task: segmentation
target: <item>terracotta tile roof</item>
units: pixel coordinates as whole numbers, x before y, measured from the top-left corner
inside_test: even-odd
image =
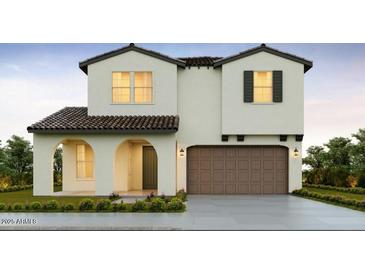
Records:
[[[184,61],[187,67],[198,66],[213,66],[215,61],[222,59],[224,57],[215,57],[207,56],[204,56],[200,57],[182,57],[177,59]]]
[[[27,129],[29,133],[103,133],[107,132],[112,133],[164,133],[175,132],[178,130],[179,120],[179,116],[169,115],[143,116],[136,115],[118,116],[88,116],[86,107],[65,107],[59,111],[28,127]]]

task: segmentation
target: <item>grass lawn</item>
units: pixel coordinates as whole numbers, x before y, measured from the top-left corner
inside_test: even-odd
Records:
[[[28,189],[26,190],[11,192],[0,193],[0,203],[10,204],[17,203],[23,203],[21,204],[31,203],[35,201],[42,202],[50,200],[56,200],[62,204],[71,203],[73,203],[75,207],[78,206],[79,203],[82,199],[89,198],[96,201],[97,200],[103,198],[101,197],[84,197],[80,196],[74,197],[56,196],[33,196],[33,189]],[[55,187],[55,191],[59,191],[59,187]]]
[[[314,192],[322,194],[333,195],[338,195],[348,199],[353,199],[361,201],[365,199],[365,194],[357,194],[345,192],[342,192],[334,190],[330,190],[315,188],[307,187],[303,187],[303,189],[305,189],[311,192]]]

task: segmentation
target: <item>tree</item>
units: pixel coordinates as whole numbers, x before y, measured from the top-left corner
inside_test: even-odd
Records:
[[[360,176],[365,174],[365,129],[359,129],[358,133],[352,135],[357,141],[357,143],[353,146],[352,153],[353,164],[353,168],[356,174]]]
[[[54,183],[57,184],[61,184],[62,182],[62,148],[58,147],[55,152],[54,157]]]
[[[326,161],[328,161],[328,165],[334,167],[350,167],[351,163],[351,154],[353,146],[350,139],[348,138],[340,137],[337,137],[330,139],[328,143],[324,144],[328,149],[328,151],[326,155]]]
[[[32,148],[29,142],[25,140],[21,137],[13,135],[7,142],[7,146],[5,148],[5,152],[6,158],[5,165],[8,171],[11,178],[12,184],[16,185],[23,184],[32,184],[32,177],[33,157]]]
[[[309,170],[307,170],[303,173],[304,177],[304,181],[307,183],[314,184],[325,184],[325,176],[326,153],[323,147],[319,146],[312,146],[307,149],[307,155],[308,156],[303,159],[303,164],[309,166]]]
[[[3,177],[7,176],[6,175],[5,158],[6,160],[5,155],[4,148],[2,146],[1,139],[0,142],[0,178]]]

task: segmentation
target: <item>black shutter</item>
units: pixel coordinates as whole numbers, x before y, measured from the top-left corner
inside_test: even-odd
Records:
[[[253,102],[253,96],[254,76],[253,71],[244,71],[244,102]]]
[[[273,102],[282,102],[283,100],[283,75],[282,71],[273,71]]]

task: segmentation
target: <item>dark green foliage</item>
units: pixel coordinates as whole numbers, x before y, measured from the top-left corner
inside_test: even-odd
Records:
[[[173,197],[170,202],[167,203],[167,210],[170,211],[181,211],[185,210],[186,207],[182,200],[176,197]]]
[[[166,204],[164,199],[156,197],[154,199],[153,197],[151,201],[150,208],[149,206],[150,211],[155,212],[164,212],[166,208]]]
[[[145,202],[146,201],[138,200],[132,205],[131,211],[132,210],[133,212],[144,211],[148,209],[148,208]]]
[[[57,185],[61,185],[62,183],[62,152],[63,154],[62,148],[58,147],[55,152],[54,157],[53,171],[54,179],[54,184]]]
[[[186,202],[187,200],[187,193],[183,190],[185,189],[182,189],[178,191],[176,195],[176,197],[180,199],[181,201]]]
[[[363,188],[364,188],[364,193],[365,191],[365,171],[364,173],[360,175],[358,179],[358,183],[357,186]]]
[[[40,202],[32,202],[30,206],[32,210],[37,211],[41,210],[42,206]]]
[[[48,210],[56,210],[60,208],[60,206],[59,202],[58,202],[55,200],[49,200],[51,201],[47,201],[45,204],[45,209]]]
[[[111,209],[111,201],[108,199],[104,199],[97,201],[96,206],[96,210],[99,211],[106,211],[110,209]]]
[[[365,194],[365,189],[364,189],[360,187],[348,187],[348,188],[332,186],[328,185],[317,185],[307,184],[303,184],[303,187],[314,188],[324,189],[331,190],[335,190],[341,192],[347,192],[357,194]]]
[[[19,211],[23,209],[23,205],[19,203],[15,203],[13,204],[13,208],[15,211]]]
[[[32,184],[32,173],[33,155],[32,148],[29,142],[25,140],[21,137],[13,135],[8,141],[7,139],[7,144],[4,149],[5,157],[4,163],[6,175],[10,176],[13,185],[23,185]]]
[[[71,203],[69,203],[64,206],[64,211],[70,211],[74,210],[74,205]]]
[[[93,210],[95,206],[95,205],[94,201],[90,199],[84,199],[80,202],[79,206],[79,210],[82,211],[86,211]]]
[[[5,210],[6,206],[4,203],[0,203],[0,211]]]

